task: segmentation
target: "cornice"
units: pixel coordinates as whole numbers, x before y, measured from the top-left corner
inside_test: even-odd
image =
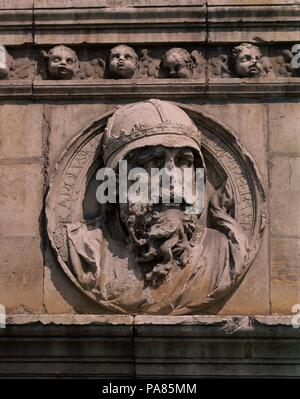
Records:
[[[91,378],[124,377],[186,377],[203,376],[226,377],[230,376],[247,378],[279,376],[299,378],[300,372],[299,364],[300,358],[299,349],[300,329],[294,328],[292,316],[165,316],[80,315],[9,315],[6,328],[0,330],[0,349],[1,353],[0,376],[29,378],[46,377],[86,377]],[[54,339],[55,345],[50,344]]]
[[[253,79],[221,78],[213,78],[206,84],[204,80],[197,80],[173,79],[170,85],[170,79],[151,80],[147,81],[137,80],[109,80],[73,81],[33,81],[28,80],[0,81],[0,99],[8,100],[13,99],[56,100],[66,100],[70,101],[83,99],[87,100],[98,99],[142,99],[155,96],[155,97],[167,99],[197,99],[201,98],[206,99],[235,99],[256,98],[269,100],[281,97],[288,97],[292,98],[300,95],[300,78]]]
[[[271,42],[275,41],[279,42],[296,41],[300,40],[300,32],[299,28],[300,16],[300,6],[299,2],[275,2],[269,1],[252,2],[248,1],[235,5],[225,1],[221,2],[217,2],[210,1],[208,5],[208,16],[207,20],[208,38],[208,42],[236,43],[244,41],[265,42]]]
[[[95,43],[110,44],[122,42],[135,43],[206,43],[235,43],[243,41],[254,41],[263,43],[296,41],[300,41],[300,3],[296,1],[262,1],[258,0],[246,1],[212,1],[195,0],[191,1],[183,0],[140,1],[88,0],[84,2],[67,0],[63,1],[25,0],[18,2],[14,0],[0,1],[0,40],[2,44],[11,45],[16,45],[24,43],[41,44],[54,44],[63,41],[67,44]]]

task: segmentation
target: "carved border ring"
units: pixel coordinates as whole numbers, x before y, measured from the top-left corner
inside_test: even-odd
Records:
[[[220,122],[215,120],[197,107],[174,103],[188,113],[197,124],[202,133],[202,145],[205,151],[214,157],[219,166],[227,176],[233,189],[236,206],[235,217],[247,233],[250,244],[250,253],[249,262],[244,267],[233,283],[231,289],[240,282],[248,270],[258,250],[266,220],[266,198],[261,177],[253,159],[243,147],[230,129]],[[83,187],[87,185],[95,169],[100,163],[96,164],[95,160],[99,159],[100,153],[99,145],[108,119],[114,112],[115,108],[97,119],[73,139],[62,154],[56,166],[50,181],[46,204],[47,230],[51,245],[58,259],[59,263],[70,280],[83,292],[96,302],[96,297],[92,292],[84,290],[77,280],[68,266],[64,261],[55,232],[63,223],[76,223],[83,219],[82,206],[85,191]],[[210,298],[207,303],[221,299],[219,298]]]

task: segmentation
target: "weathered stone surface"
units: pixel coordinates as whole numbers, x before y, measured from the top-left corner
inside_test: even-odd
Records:
[[[228,300],[224,306],[220,309],[219,314],[224,315],[238,314],[241,315],[248,315],[267,314],[271,312],[270,303],[270,292],[269,281],[270,279],[268,267],[268,246],[269,240],[267,231],[266,231],[259,251],[248,273],[238,289]]]
[[[29,164],[42,162],[42,143],[43,105],[2,104],[0,107],[0,163],[9,162],[21,162]]]
[[[267,105],[268,109],[269,126],[268,126],[270,138],[269,137],[271,155],[282,154],[287,154],[291,156],[300,156],[300,137],[298,129],[300,119],[299,115],[300,107],[298,102],[287,102],[285,103],[273,103]]]
[[[14,236],[16,237],[21,236],[38,237],[40,234],[40,218],[42,217],[43,191],[43,182],[42,166],[39,164],[25,165],[11,165],[0,165],[0,187],[1,185],[0,200],[1,215],[0,224],[0,230],[3,235],[9,237]]]
[[[33,43],[32,20],[33,22],[33,10],[29,8],[20,9],[17,13],[15,10],[0,8],[0,12],[1,24],[3,28],[0,33],[0,40],[1,44],[6,45],[27,45]]]
[[[253,6],[258,5],[277,5],[277,6],[289,4],[299,4],[299,0],[247,0],[249,1],[241,0],[208,0],[208,3],[207,1],[208,6],[223,6],[227,5],[238,6],[245,6],[249,5]]]
[[[49,144],[49,176],[51,175],[56,163],[59,159],[63,151],[73,138],[81,132],[92,121],[109,110],[116,108],[115,104],[110,105],[105,103],[92,103],[90,104],[74,104],[52,105],[47,105],[45,109],[45,117],[48,126]],[[64,117],[62,120],[62,113]]]
[[[44,305],[47,312],[52,315],[59,314],[72,314],[76,313],[83,314],[97,314],[110,313],[100,307],[95,305],[90,299],[82,295],[77,288],[72,285],[59,267],[49,248],[46,248],[45,255],[44,280]]]
[[[218,315],[197,315],[189,316],[191,315],[181,316],[170,316],[166,315],[162,316],[157,315],[153,316],[149,315],[138,315],[134,317],[134,325],[139,326],[163,326],[167,325],[171,326],[175,325],[188,326],[192,325],[209,326],[221,326],[225,325],[227,321],[232,318],[224,316]],[[249,320],[246,321],[249,323]]]
[[[205,41],[206,35],[205,27],[206,23],[206,8],[202,6],[185,7],[180,5],[172,7],[163,6],[151,7],[144,6],[140,7],[86,8],[59,8],[49,9],[39,8],[34,10],[35,22],[35,41],[40,44],[59,44],[63,43],[67,45],[85,43],[111,44],[132,43],[142,44],[155,42],[160,43],[168,43],[172,42],[183,43]],[[108,31],[107,24],[113,25]],[[67,26],[73,30],[63,29]],[[200,25],[203,29],[199,30]],[[152,25],[155,20],[155,26]]]
[[[201,6],[205,4],[205,0],[84,0],[84,7],[100,7],[111,8],[118,7],[116,8],[125,7],[165,6],[195,6],[199,5]],[[51,0],[51,4],[53,7],[62,8],[76,7],[81,8],[83,5],[82,0],[65,0],[61,1],[57,0]],[[49,1],[45,0],[33,0],[35,8],[49,8]],[[8,1],[15,1],[13,0],[5,0]]]
[[[201,108],[231,129],[243,145],[255,159],[264,182],[266,184],[268,179],[267,158],[267,115],[263,105],[255,103],[251,103],[251,105],[240,102],[234,103],[227,101],[222,101],[219,103],[205,104],[201,104]],[[249,131],[249,127],[251,127],[251,132]]]
[[[61,377],[123,377],[243,376],[247,377],[300,376],[299,329],[300,293],[300,142],[298,130],[299,120],[300,71],[292,67],[292,46],[300,41],[300,0],[85,0],[0,0],[0,45],[2,50],[0,64],[0,303],[5,305],[9,314],[7,329],[0,329],[0,376]],[[136,307],[131,304],[142,294],[129,296],[128,291],[138,278],[134,275],[122,284],[128,253],[133,266],[133,247],[125,250],[110,239],[121,230],[114,228],[112,213],[105,215],[110,230],[106,230],[100,248],[93,245],[100,235],[87,239],[95,232],[86,221],[101,215],[95,197],[97,182],[88,183],[98,166],[100,138],[111,112],[118,106],[153,98],[175,102],[201,127],[203,150],[212,186],[221,190],[214,205],[225,206],[225,225],[234,218],[252,238],[250,250],[255,259],[246,274],[238,274],[240,284],[209,308],[194,310],[201,291],[194,295],[194,302],[180,294],[175,306],[183,300],[182,314],[190,310],[193,316],[168,316],[175,309],[154,309],[149,316],[143,307],[154,291],[159,299],[158,277],[164,279],[172,269],[167,261],[141,275],[141,281],[148,284],[145,299]],[[120,131],[137,134],[150,119],[134,116],[139,125],[125,126],[133,113],[123,116],[115,128],[107,130],[102,151],[108,161],[107,148],[121,143]],[[119,70],[132,63],[128,73],[109,72],[109,53],[121,44],[123,50],[130,48],[133,61],[122,60]],[[94,253],[96,267],[99,253],[107,269],[101,290],[91,290],[94,268],[86,273],[90,260],[93,267]],[[176,140],[167,143],[161,140],[155,143],[157,159],[175,159],[187,142],[173,149]],[[165,213],[161,223],[167,220],[174,229],[177,242],[184,243],[181,215],[172,211]],[[123,308],[105,308],[103,302],[110,300],[126,286],[127,315],[121,315]],[[241,235],[233,228],[222,245],[242,245]],[[148,138],[131,158],[132,162],[141,162]],[[47,212],[48,220],[46,225],[43,201],[52,176]],[[72,48],[55,53],[51,65],[46,62],[57,44]],[[131,221],[125,208],[123,213],[124,235]],[[189,254],[181,252],[178,267],[184,267]],[[216,229],[209,206],[208,228]],[[139,255],[153,255],[156,243]],[[71,224],[72,232],[61,229],[62,221]],[[263,185],[267,194],[268,214],[263,202]],[[76,223],[80,224],[80,239],[76,240]],[[190,266],[205,267],[193,258]],[[262,187],[256,184],[259,180],[255,167],[262,176]],[[245,56],[244,60],[231,58],[234,53]],[[79,256],[89,254],[81,264],[75,256]],[[210,262],[214,249],[202,259]],[[53,207],[52,200],[57,194],[61,195]],[[213,264],[222,267],[221,256]],[[199,229],[196,237],[202,237],[203,230]],[[230,184],[219,186],[226,178]],[[99,295],[99,304],[94,299],[93,294]],[[47,243],[47,226],[51,242]],[[207,280],[201,276],[196,284]],[[234,272],[233,258],[229,257]]]
[[[263,106],[252,103],[250,108],[248,104],[231,104],[222,102],[221,104],[205,105],[200,105],[206,112],[220,120],[234,131],[242,144],[246,147],[257,162],[259,170],[263,177],[264,182],[267,182],[268,177],[267,164],[267,140],[266,123],[267,115]],[[238,289],[227,302],[223,308],[219,310],[221,314],[266,314],[270,312],[269,272],[268,255],[268,235],[265,230],[263,242],[251,269]],[[253,134],[249,133],[249,125],[253,128]]]
[[[4,305],[9,313],[17,313],[40,312],[43,308],[43,259],[41,247],[41,241],[39,237],[24,237],[20,236],[20,232],[14,236],[6,238],[1,235],[6,231],[1,228],[0,247],[0,261],[1,267],[0,290],[0,303]],[[0,216],[2,220],[4,215]],[[10,220],[13,220],[11,215]]]
[[[0,9],[32,9],[34,2],[34,0],[0,0]]]
[[[138,316],[134,318],[119,316],[29,315],[9,315],[7,329],[0,329],[0,347],[1,353],[0,374],[4,375],[30,377],[34,376],[69,377],[87,376],[96,378],[119,377],[175,376],[179,378],[187,376],[195,377],[214,376],[222,377],[235,375],[249,377],[256,375],[263,377],[280,376],[299,377],[299,338],[300,330],[291,327],[291,317],[260,316],[255,318],[241,317],[197,316],[169,317]],[[81,357],[84,353],[85,366],[82,371]],[[51,368],[48,363],[44,359],[51,360]],[[27,340],[27,345],[23,345],[23,339]],[[285,357],[283,353],[288,353],[290,358]],[[270,341],[266,340],[266,336],[270,337]],[[19,359],[27,359],[25,363]]]
[[[300,234],[300,206],[299,202],[300,172],[300,157],[290,158],[286,156],[275,156],[272,160],[270,175],[270,228],[272,236],[295,237],[299,238]]]
[[[300,273],[299,269],[300,259],[300,238],[271,238],[271,245],[271,307],[272,313],[285,314],[291,314],[293,306],[300,303]]]
[[[212,0],[208,5],[208,27],[209,25],[208,38],[209,42],[232,42],[241,43],[246,41],[251,42],[295,41],[299,41],[300,33],[299,29],[295,28],[294,22],[299,20],[299,3],[292,1],[287,3],[277,2],[268,2],[262,1],[256,2],[223,2],[215,2]]]
[[[107,325],[111,326],[132,325],[134,321],[134,317],[127,315],[91,315],[83,314],[85,315],[75,314],[70,315],[66,314],[57,314],[53,315],[47,314],[26,314],[8,315],[7,320],[7,324],[16,325],[38,324],[47,325]]]

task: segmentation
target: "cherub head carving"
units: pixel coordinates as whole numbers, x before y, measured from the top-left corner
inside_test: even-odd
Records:
[[[182,48],[172,48],[165,53],[163,59],[162,64],[163,68],[167,71],[168,75],[173,78],[192,78],[193,74],[193,69],[195,68],[195,64],[194,60],[188,51]]]
[[[248,43],[242,43],[241,45],[234,47],[232,51],[233,61],[236,72],[239,77],[259,77],[263,72],[262,55],[260,49],[256,46],[252,44]]]
[[[70,48],[63,45],[59,45],[52,48],[48,51],[43,51],[42,54],[47,62],[47,70],[51,78],[55,79],[66,80],[71,79],[75,76],[78,69],[79,65],[78,59],[75,51]]]
[[[133,77],[137,69],[138,65],[138,57],[134,49],[126,45],[121,44],[111,49],[110,53],[109,62],[109,70],[111,77],[119,79],[129,79]]]

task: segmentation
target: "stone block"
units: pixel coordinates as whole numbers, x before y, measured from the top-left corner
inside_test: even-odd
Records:
[[[238,1],[217,1],[211,0],[208,4],[208,42],[230,43],[253,42],[284,42],[299,41],[300,35],[299,29],[294,28],[295,20],[299,18],[299,2],[293,1],[284,2],[275,0],[271,2],[260,0],[243,2],[242,0]]]
[[[300,239],[286,238],[273,238],[271,242],[271,305],[272,313],[287,314],[292,314],[292,307],[296,304],[300,304],[300,272],[299,268],[300,260]]]
[[[0,9],[32,9],[34,2],[34,0],[0,0]],[[49,7],[49,3],[48,1],[48,5]]]
[[[272,236],[300,237],[300,206],[299,202],[300,188],[300,157],[293,158],[289,158],[285,156],[277,156],[272,159],[270,174],[270,227]]]
[[[255,160],[266,187],[267,187],[268,176],[267,161],[267,115],[263,104],[250,103],[251,105],[244,103],[231,103],[222,101],[218,103],[200,105],[199,108],[203,110],[229,128],[238,138],[240,142]]]
[[[80,8],[50,8],[36,7],[34,11],[35,23],[35,41],[39,44],[73,44],[90,43],[110,45],[120,43],[144,44],[163,43],[168,44],[172,42],[183,43],[204,42],[206,37],[206,6],[189,4],[192,7],[186,7],[186,3],[177,4],[172,7],[168,5],[152,6],[143,2],[137,8],[133,2],[128,8],[124,2],[122,7],[108,7],[96,8],[92,7]]]
[[[1,235],[0,240],[0,261],[1,267],[0,290],[0,303],[5,306],[8,313],[17,313],[38,312],[42,311],[43,305],[43,259],[41,247],[41,242],[40,238],[17,236],[19,237],[10,237],[6,238]]]
[[[280,154],[300,155],[300,137],[298,129],[300,121],[300,103],[289,102],[287,103],[278,103],[268,104],[268,114],[269,126],[268,126],[270,137],[269,139],[271,155]]]
[[[13,236],[22,236],[37,237],[40,233],[40,221],[43,204],[43,179],[42,166],[38,164],[33,165],[0,165],[0,206],[1,210],[0,229],[1,234],[8,237]]]
[[[223,102],[218,104],[212,104],[201,106],[207,113],[216,118],[233,131],[238,138],[240,142],[255,160],[263,179],[265,187],[267,188],[268,175],[267,162],[267,134],[266,127],[267,115],[264,105],[260,104],[250,104],[236,103],[232,104]],[[225,305],[219,309],[220,314],[267,314],[270,312],[269,299],[269,275],[268,252],[268,234],[267,229],[264,232],[264,238],[261,247],[252,264],[248,273],[238,289],[231,297]]]
[[[261,5],[275,5],[280,6],[278,5],[295,4],[299,4],[299,0],[247,0],[249,1],[241,0],[208,0],[207,5],[210,6],[245,6],[252,5],[250,6]]]
[[[25,105],[21,104],[2,104],[0,107],[0,161],[9,159],[16,160],[16,162],[36,163],[41,161],[42,149],[42,135],[43,113],[43,106],[30,104]]]
[[[164,6],[194,6],[201,5],[201,6],[205,4],[205,0],[107,0],[84,0],[84,7],[111,8],[143,7]],[[53,7],[58,8],[82,8],[83,4],[82,0],[51,0],[51,2],[44,0],[33,0],[35,9]],[[8,0],[13,1],[15,0]]]
[[[0,2],[0,16],[1,22],[0,43],[3,45],[14,45],[33,44],[33,14],[32,5],[30,8],[28,3],[25,1],[20,2],[22,6],[18,7],[17,13],[14,8],[19,2],[16,1],[12,3],[6,3],[10,5],[7,7],[3,1],[2,4],[2,8]]]

